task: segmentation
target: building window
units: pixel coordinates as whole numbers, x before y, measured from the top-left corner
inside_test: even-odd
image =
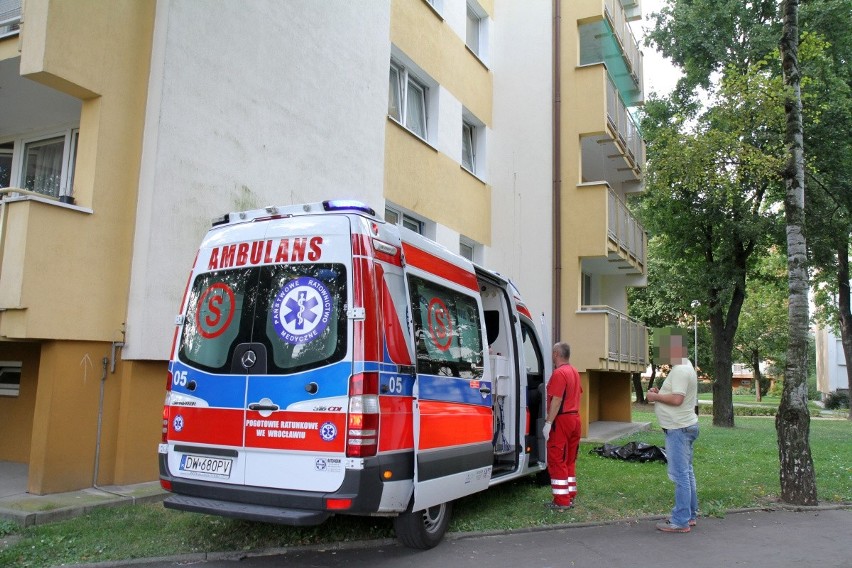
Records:
[[[0,396],[16,397],[19,396],[21,375],[21,362],[4,361],[0,361]]]
[[[423,235],[423,222],[418,220],[415,218],[390,207],[386,207],[385,212],[385,221],[391,224],[399,225]]]
[[[582,273],[582,306],[592,306],[592,276],[586,273]]]
[[[466,121],[463,121],[462,126],[462,165],[469,171],[473,173],[475,172],[475,126]]]
[[[459,244],[459,254],[464,258],[473,262],[474,258],[475,246],[473,242],[461,236]]]
[[[72,195],[75,165],[79,133],[79,129],[72,129],[65,132],[47,137],[25,139],[21,138],[14,140],[0,143],[0,187],[19,188],[52,197],[58,198]]]
[[[478,56],[480,55],[480,47],[481,25],[482,19],[478,13],[473,9],[471,5],[467,5],[466,30],[466,44],[469,49]]]
[[[23,175],[23,188],[28,190],[47,195],[58,197],[61,185],[65,141],[64,136],[45,140],[41,140],[27,143],[24,148]]]
[[[391,63],[389,81],[389,100],[388,115],[422,139],[427,140],[427,88],[410,73],[408,69],[396,63]]]
[[[8,142],[4,143],[0,143],[0,188],[10,187],[11,183],[12,163],[14,146],[14,142]]]

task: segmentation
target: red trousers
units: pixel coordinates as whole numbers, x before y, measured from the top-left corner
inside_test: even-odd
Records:
[[[575,469],[581,435],[581,422],[578,414],[562,414],[557,416],[553,423],[547,444],[547,465],[552,487],[553,501],[556,505],[566,506],[571,504],[577,493],[576,474]]]

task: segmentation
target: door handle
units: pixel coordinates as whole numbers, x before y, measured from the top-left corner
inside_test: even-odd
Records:
[[[492,391],[490,387],[486,386],[481,386],[479,390],[480,393],[484,395],[490,394]]]
[[[275,411],[279,410],[279,406],[275,404],[271,404],[251,403],[248,407],[249,410],[258,411]]]

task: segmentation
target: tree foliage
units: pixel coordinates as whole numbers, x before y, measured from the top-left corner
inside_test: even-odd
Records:
[[[762,376],[761,363],[770,362],[773,369],[783,369],[786,362],[786,349],[789,329],[786,278],[786,257],[774,248],[769,255],[761,259],[752,277],[747,280],[747,294],[735,340],[735,351],[740,359],[754,372],[756,397],[759,402],[769,387],[769,380]]]
[[[673,303],[685,312],[691,300],[698,300],[700,319],[709,321],[712,339],[714,389],[714,425],[733,426],[734,419],[731,387],[733,342],[746,293],[746,282],[758,259],[778,237],[779,215],[772,207],[781,196],[779,172],[783,164],[783,148],[780,133],[783,129],[782,91],[779,78],[768,70],[765,60],[750,65],[744,75],[731,71],[723,76],[713,103],[700,113],[693,115],[691,106],[680,103],[676,98],[650,101],[646,106],[643,129],[648,147],[649,168],[646,177],[646,192],[637,201],[637,214],[651,235],[650,251],[658,269],[649,273],[649,289],[666,291],[657,301],[673,295],[678,299]]]

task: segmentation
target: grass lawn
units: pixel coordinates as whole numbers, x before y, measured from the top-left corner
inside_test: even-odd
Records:
[[[206,551],[238,551],[340,541],[393,537],[391,519],[335,517],[320,527],[298,528],[247,522],[165,509],[159,504],[101,508],[85,516],[62,522],[20,530],[16,526],[0,521],[0,534],[19,533],[20,540],[0,552],[0,566],[32,567],[95,562]],[[599,457],[589,452],[598,444],[582,444],[577,469],[579,495],[574,509],[563,514],[546,511],[543,505],[551,499],[549,486],[537,486],[532,478],[511,482],[456,502],[450,531],[471,531],[513,529],[564,523],[595,522],[667,514],[673,503],[673,487],[662,463],[634,463]],[[736,417],[734,429],[713,428],[710,417],[701,416],[701,434],[696,444],[695,464],[702,515],[722,516],[729,509],[770,506],[777,503],[779,488],[778,455],[773,417]],[[823,503],[852,503],[852,422],[845,420],[812,419],[810,442],[816,470],[819,499]],[[633,440],[663,446],[664,438],[652,412],[634,411],[634,421],[651,422],[654,429],[612,442],[619,445]]]

